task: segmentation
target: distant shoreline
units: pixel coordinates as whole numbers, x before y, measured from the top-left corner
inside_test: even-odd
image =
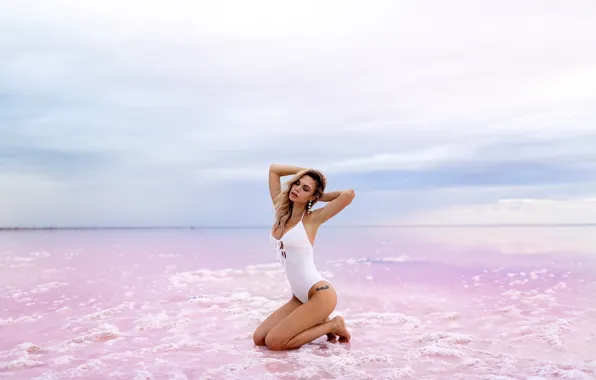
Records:
[[[127,227],[123,226],[87,227],[76,227],[0,227],[0,232],[33,231],[75,231],[79,230],[83,231],[104,230],[191,230],[236,229],[261,229],[270,228],[270,226],[139,226]],[[596,223],[573,223],[551,224],[515,224],[510,224],[419,224],[371,225],[348,225],[328,226],[331,228],[489,228],[534,227],[596,227]]]

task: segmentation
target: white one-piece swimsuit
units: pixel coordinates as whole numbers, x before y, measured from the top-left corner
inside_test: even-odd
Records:
[[[270,231],[270,237],[274,243],[274,247],[277,252],[277,259],[282,263],[293,294],[303,303],[308,302],[308,294],[311,287],[316,283],[323,280],[328,282],[317,270],[314,263],[314,250],[302,222],[303,214],[300,221],[297,225],[286,231],[280,240],[274,238]]]

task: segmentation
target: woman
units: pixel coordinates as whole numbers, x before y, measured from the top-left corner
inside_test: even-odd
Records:
[[[332,341],[336,335],[340,337],[340,342],[349,342],[350,334],[346,329],[344,320],[340,315],[330,320],[329,317],[337,305],[337,294],[333,285],[321,276],[314,265],[313,254],[313,246],[318,228],[350,204],[356,195],[352,189],[325,193],[326,179],[320,171],[292,166],[272,164],[269,170],[269,189],[276,213],[276,220],[270,235],[283,265],[293,294],[292,298],[268,317],[256,330],[253,335],[254,343],[259,346],[265,345],[272,350],[283,350],[294,349],[325,335]],[[281,176],[294,175],[288,182],[285,191],[281,190]],[[318,200],[329,203],[321,208],[312,211],[312,207]]]

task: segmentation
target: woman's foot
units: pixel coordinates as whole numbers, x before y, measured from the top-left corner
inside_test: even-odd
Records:
[[[335,343],[337,340],[337,336],[331,332],[326,334],[327,338],[327,341],[331,343]],[[329,322],[330,320],[330,318],[328,317],[325,322]]]
[[[337,317],[334,317],[332,321],[333,321],[332,333],[340,337],[339,340],[340,343],[348,343],[351,337],[351,336],[345,325],[345,323],[344,318],[340,316],[335,316]]]

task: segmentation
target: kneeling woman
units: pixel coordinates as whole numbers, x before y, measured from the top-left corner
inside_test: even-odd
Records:
[[[298,348],[326,334],[329,340],[335,340],[338,335],[340,342],[349,342],[350,335],[341,316],[329,319],[337,304],[337,294],[334,286],[319,273],[314,264],[313,251],[315,236],[319,227],[338,213],[351,203],[355,195],[354,190],[348,190],[325,193],[326,180],[323,174],[317,170],[274,164],[269,169],[269,189],[276,213],[276,220],[270,235],[282,263],[293,294],[292,298],[269,316],[254,332],[253,339],[256,345],[265,345],[272,350],[285,350]],[[284,192],[281,188],[281,176],[292,175]],[[323,207],[313,211],[310,209],[317,201],[330,202]]]

